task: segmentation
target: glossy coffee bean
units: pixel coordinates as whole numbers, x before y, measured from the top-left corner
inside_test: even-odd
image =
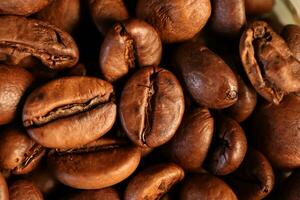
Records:
[[[236,121],[230,118],[224,117],[218,117],[215,124],[215,131],[213,141],[213,143],[210,148],[210,152],[207,158],[207,164],[208,168],[213,174],[218,175],[226,175],[231,173],[239,167],[243,160],[245,156],[247,149],[247,140],[244,131]]]
[[[10,65],[18,65],[22,60],[32,56],[40,60],[45,65],[52,69],[58,70],[74,66],[78,62],[79,55],[77,47],[74,41],[67,33],[62,31],[55,26],[53,26],[39,20],[29,19],[23,17],[11,16],[0,16],[0,24],[6,24],[6,26],[0,26],[0,62]]]
[[[129,18],[129,14],[125,5],[124,0],[89,0],[89,6],[91,15],[99,31],[104,35],[105,35],[112,26],[117,22],[125,20]]]
[[[300,60],[300,26],[296,25],[289,25],[285,26],[282,32],[282,35],[286,42],[288,46],[293,53],[299,62]]]
[[[250,15],[257,15],[266,13],[271,12],[272,9],[275,3],[275,0],[266,0],[262,1],[260,0],[245,0],[246,13]]]
[[[190,39],[194,37],[204,26],[206,24],[211,13],[211,5],[209,0],[185,1],[187,0],[175,0],[171,1],[167,0],[139,0],[137,5],[136,12],[138,17],[145,20],[155,27],[158,31],[160,35],[163,42],[171,43],[178,42]]]
[[[214,0],[212,3],[212,11],[211,24],[213,31],[214,31],[219,34],[232,37],[239,36],[241,30],[245,24],[246,23],[246,19],[245,8],[244,0]]]
[[[247,119],[253,112],[255,108],[257,101],[257,94],[253,87],[245,82],[238,74],[237,76],[238,86],[239,90],[238,95],[238,99],[236,103],[231,106],[225,111],[228,116],[229,116],[238,122],[241,122]]]
[[[30,181],[26,180],[21,180],[14,182],[9,188],[9,199],[12,200],[19,200],[23,199],[30,200],[42,200],[44,199],[42,194],[38,188]]]
[[[2,174],[0,172],[0,199],[3,200],[9,200],[9,195],[7,185],[5,180]]]
[[[53,25],[55,25],[61,29],[69,33],[72,33],[77,26],[78,26],[80,18],[80,8],[81,8],[80,4],[80,0],[52,0],[52,3],[48,6],[36,14],[36,18],[40,20],[48,22]]]
[[[232,187],[239,199],[248,200],[259,200],[265,198],[272,190],[274,186],[274,182],[275,180],[273,171],[271,166],[269,162],[262,153],[258,151],[253,149],[249,149],[243,162],[237,171],[234,172],[230,177],[228,182]]]
[[[44,8],[51,3],[52,0],[25,0],[21,1],[17,0],[1,0],[0,3],[0,13],[1,15],[5,14],[18,15],[23,15],[27,16],[36,12]]]
[[[209,174],[201,173],[199,174],[193,174],[189,177],[184,180],[183,185],[180,192],[180,200],[197,200],[201,199],[214,200],[237,200],[236,196],[232,190],[225,182],[220,179]]]
[[[117,191],[114,189],[110,187],[107,187],[109,188],[105,188],[96,190],[84,190],[82,191],[70,198],[67,199],[69,200],[121,200],[121,199]]]
[[[233,72],[229,67],[223,60],[210,50],[206,47],[196,42],[188,42],[180,46],[174,56],[176,66],[181,73],[186,86],[189,92],[195,101],[199,104],[209,108],[218,109],[224,108],[228,107],[232,105],[237,101],[238,97],[238,85],[236,77]]]
[[[252,140],[258,148],[265,155],[274,167],[282,169],[294,169],[300,167],[300,120],[300,97],[298,96],[290,95],[285,97],[281,103],[278,106],[269,104],[266,103],[257,108],[257,110],[252,120],[251,127],[252,131],[248,134],[252,139]]]
[[[141,152],[139,148],[130,144],[126,141],[112,138],[100,138],[100,139],[80,148],[72,149],[53,150],[49,153],[48,160],[48,164],[57,179],[66,185],[74,188],[83,189],[100,189],[114,185],[124,180],[134,172],[140,162]]]
[[[45,153],[45,149],[40,145],[36,143],[24,132],[18,129],[12,128],[1,132],[0,139],[0,167],[4,169],[9,170],[14,174],[24,174],[28,173],[37,167],[41,159]]]
[[[300,198],[300,192],[299,194],[300,188],[300,173],[299,169],[292,173],[292,174],[287,180],[282,183],[279,190],[276,194],[276,199],[293,200],[299,200]]]
[[[30,94],[25,103],[23,110],[23,123],[31,137],[43,146],[51,148],[71,148],[86,144],[100,137],[110,130],[115,121],[116,115],[116,106],[113,99],[113,86],[109,83],[100,79],[89,77],[74,76],[54,80],[38,88]]]
[[[119,113],[122,125],[129,138],[136,144],[140,146],[157,147],[167,142],[172,138],[180,124],[184,113],[184,98],[182,89],[177,79],[170,71],[157,67],[145,67],[136,72],[128,81],[123,89],[121,98],[120,100]]]
[[[171,160],[181,166],[186,170],[191,171],[196,171],[200,169],[205,158],[212,140],[214,128],[214,120],[210,113],[208,109],[202,108],[196,108],[196,109],[187,114],[186,115],[180,127],[173,138],[167,144],[164,149]]]
[[[243,34],[240,41],[240,56],[245,70],[252,84],[258,93],[271,103],[279,104],[285,94],[300,91],[300,63],[294,56],[283,39],[277,34],[273,30],[266,22],[260,21],[255,21],[250,23]]]
[[[24,69],[16,67],[0,65],[0,121],[0,125],[6,124],[12,122],[16,118],[17,112],[18,107],[22,98],[28,87],[32,84],[33,80],[33,76],[29,72]]]
[[[130,180],[125,191],[124,200],[154,200],[159,199],[175,184],[183,179],[184,175],[184,171],[178,166],[172,163],[167,163],[165,164],[160,164],[152,166],[146,169],[139,173]]]
[[[101,47],[100,55],[99,60],[102,73],[107,81],[114,81],[126,75],[128,71],[136,66],[141,66],[139,67],[157,65],[160,63],[162,52],[162,46],[161,41],[158,34],[154,28],[150,25],[142,20],[135,19],[131,19],[120,23],[118,23],[113,26],[106,35]]]

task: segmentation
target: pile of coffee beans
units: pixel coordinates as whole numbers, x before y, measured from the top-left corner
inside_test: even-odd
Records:
[[[258,200],[263,199],[300,200],[300,25],[281,25],[272,13],[275,0],[22,0],[0,0],[0,200],[172,200]]]

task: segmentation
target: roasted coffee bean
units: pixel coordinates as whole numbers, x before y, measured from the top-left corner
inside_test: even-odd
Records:
[[[112,27],[114,23],[125,20],[129,18],[129,14],[125,5],[124,0],[89,0],[89,4],[91,15],[99,31],[104,35],[108,32],[108,30]]]
[[[5,180],[1,173],[0,174],[0,199],[3,200],[9,200],[9,195],[7,185]]]
[[[31,181],[25,180],[21,180],[14,182],[9,188],[9,199],[12,200],[42,200],[44,199],[42,194],[36,186]]]
[[[249,24],[249,25],[243,34],[240,41],[240,55],[245,70],[252,84],[258,93],[270,102],[277,104],[279,104],[285,94],[300,91],[300,63],[294,56],[283,39],[273,31],[273,30],[266,22],[260,21],[255,21]]]
[[[300,128],[300,96],[290,95],[285,97],[281,103],[278,106],[265,103],[259,107],[257,109],[253,118],[251,122],[251,131],[249,131],[249,135],[253,142],[257,147],[265,155],[274,167],[282,169],[295,169],[300,167],[300,136],[299,132]]]
[[[114,189],[110,187],[108,188],[101,189],[95,190],[86,190],[82,191],[67,200],[121,200],[121,199],[117,191]]]
[[[6,24],[0,27],[0,62],[10,65],[18,65],[22,60],[32,56],[41,60],[43,64],[49,67],[49,68],[58,70],[74,66],[78,62],[79,55],[77,47],[73,39],[66,33],[54,26],[38,20],[32,19],[27,19],[23,17],[11,16],[0,16],[0,24]]]
[[[190,39],[194,37],[204,26],[206,24],[211,13],[211,4],[209,0],[196,0],[198,1],[190,0],[176,0],[172,1],[166,0],[139,0],[137,5],[136,12],[138,17],[145,20],[157,29],[160,35],[163,42],[171,43],[178,42]]]
[[[184,98],[182,89],[177,79],[170,71],[157,67],[143,67],[131,77],[126,84],[122,92],[120,103],[119,112],[122,125],[129,138],[136,144],[140,146],[157,147],[167,142],[172,138],[180,124],[184,113]]]
[[[199,43],[195,42],[187,42],[189,43],[182,44],[177,50],[174,57],[176,66],[181,73],[186,86],[189,92],[195,101],[199,104],[209,108],[218,109],[224,108],[228,107],[232,105],[237,101],[238,97],[238,85],[236,77],[233,72],[227,64],[219,57],[207,48]]]
[[[55,25],[65,31],[69,33],[72,33],[77,26],[78,26],[80,18],[80,0],[52,0],[52,3],[48,6],[36,14],[36,18],[41,20],[46,21],[53,25]]]
[[[285,26],[282,32],[282,35],[290,49],[293,53],[295,57],[296,57],[299,62],[300,60],[300,26],[296,25],[289,25]]]
[[[216,33],[228,36],[234,37],[239,36],[244,25],[245,25],[246,21],[245,7],[244,0],[216,0],[212,1],[212,9],[211,24],[212,28]]]
[[[116,106],[113,99],[113,86],[109,83],[100,79],[89,77],[84,77],[74,76],[54,80],[37,89],[30,94],[25,103],[23,111],[23,123],[31,137],[43,146],[51,148],[71,148],[81,146],[93,141],[106,133],[114,124],[116,116]]]
[[[200,169],[205,158],[212,140],[214,127],[214,120],[211,115],[208,109],[202,108],[197,108],[185,116],[183,121],[180,127],[173,138],[171,140],[165,147],[165,150],[170,159],[175,162],[181,166],[186,170],[191,171],[196,171]]]
[[[232,187],[239,199],[248,200],[258,200],[262,199],[268,195],[272,191],[274,184],[274,174],[271,166],[269,162],[265,157],[265,156],[258,151],[253,149],[249,149],[244,160],[239,169],[229,176],[229,183]]]
[[[247,119],[253,112],[255,108],[257,101],[257,94],[253,87],[247,84],[241,77],[242,76],[237,75],[238,87],[239,88],[238,95],[238,99],[236,103],[231,106],[225,111],[227,115],[228,115],[232,118],[238,122],[241,122]]]
[[[272,9],[274,4],[275,4],[275,0],[263,0],[265,1],[257,0],[245,0],[246,13],[250,15],[257,15],[266,13],[271,12]]]
[[[299,200],[300,198],[300,192],[299,194],[300,188],[300,173],[299,169],[292,173],[292,175],[284,182],[283,182],[276,196],[276,199],[281,200]]]
[[[127,74],[129,70],[137,65],[141,67],[146,66],[158,65],[160,63],[162,52],[162,46],[161,41],[158,34],[154,28],[150,25],[142,20],[135,19],[131,19],[124,22],[115,24],[107,34],[105,38],[101,47],[100,55],[99,59],[101,70],[105,78],[109,81],[114,81],[122,77]]]
[[[183,179],[184,175],[184,171],[178,166],[172,163],[167,163],[163,164],[160,164],[152,166],[146,169],[139,173],[130,180],[125,191],[125,195],[124,200],[153,200],[160,199],[164,194],[168,192],[172,186]]]
[[[24,15],[26,16],[34,13],[37,12],[45,7],[50,4],[52,0],[21,0],[23,1],[17,0],[1,0],[0,3],[0,13],[1,15],[5,14],[20,15]]]
[[[33,76],[29,72],[24,69],[16,67],[0,65],[0,121],[0,125],[6,124],[12,122],[16,117],[17,113],[17,109],[20,103],[21,99],[26,91],[27,88],[32,84],[33,80]]]
[[[140,162],[141,152],[139,148],[130,144],[126,141],[114,138],[100,138],[100,139],[80,148],[72,149],[68,149],[52,150],[49,154],[48,161],[48,165],[52,170],[57,179],[66,185],[80,189],[100,189],[114,185],[124,180],[134,172]]]
[[[18,129],[11,128],[1,132],[0,139],[0,167],[4,169],[10,170],[14,174],[24,174],[28,173],[37,167],[41,159],[45,153],[45,149],[40,145],[36,143],[24,132]]]
[[[247,140],[244,131],[236,121],[230,118],[224,117],[219,116],[216,121],[215,126],[215,131],[213,141],[213,143],[210,148],[210,152],[207,158],[207,164],[208,168],[213,174],[218,175],[226,175],[236,170],[242,162],[245,156],[247,149]]]
[[[237,200],[236,196],[232,190],[225,182],[220,179],[209,174],[201,173],[199,174],[193,174],[184,180],[182,188],[181,187],[180,198],[182,200],[197,200],[201,199],[214,200]]]

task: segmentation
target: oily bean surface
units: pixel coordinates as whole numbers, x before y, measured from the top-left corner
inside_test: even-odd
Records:
[[[25,103],[23,110],[23,123],[31,137],[36,141],[46,147],[53,148],[71,148],[86,144],[93,141],[108,132],[115,122],[116,114],[116,106],[113,99],[113,86],[109,83],[98,78],[73,76],[54,80],[38,88],[30,94]]]
[[[2,65],[0,65],[0,114],[1,112],[0,119],[0,125],[8,124],[13,121],[18,113],[16,112],[20,105],[21,107],[20,102],[23,96],[28,88],[33,82],[34,78],[29,72],[22,68]]]
[[[125,191],[125,195],[124,200],[153,200],[160,199],[164,194],[168,192],[173,185],[180,181],[184,178],[184,172],[182,168],[175,164],[171,163],[162,164],[154,165],[146,169],[139,173],[130,180]]]
[[[48,165],[57,179],[64,184],[74,188],[83,189],[100,189],[114,185],[124,180],[134,172],[140,162],[141,152],[139,148],[114,138],[100,138],[100,139],[82,147],[77,149],[66,149],[57,151],[53,150],[48,154]]]
[[[157,147],[169,141],[174,135],[181,122],[184,111],[184,98],[182,89],[177,79],[170,71],[157,67],[145,67],[136,72],[128,81],[123,89],[121,98],[120,100],[119,113],[122,125],[129,138],[136,144],[140,146]]]
[[[238,85],[236,76],[226,63],[218,56],[206,47],[196,42],[188,42],[181,45],[177,50],[174,56],[176,66],[181,73],[182,76],[187,89],[195,101],[199,104],[206,107],[214,109],[220,109],[228,107],[232,105],[237,101],[238,97]]]
[[[196,1],[190,0],[177,0],[173,1],[165,0],[139,0],[137,4],[136,13],[139,18],[143,19],[148,22],[155,27],[158,31],[160,35],[163,42],[170,43],[178,42],[190,39],[194,37],[204,26],[206,24],[211,13],[211,4],[209,0],[200,0]]]
[[[166,144],[165,149],[167,156],[174,162],[178,164],[188,171],[196,171],[200,169],[204,160],[206,157],[212,140],[214,128],[214,120],[210,113],[209,109],[203,108],[196,108],[196,109],[185,115],[184,119],[180,127],[173,138]]]
[[[28,19],[24,17],[14,16],[0,16],[0,24],[6,24],[6,26],[0,26],[0,62],[9,65],[17,65],[25,59],[29,57],[34,57],[40,60],[45,65],[52,69],[59,70],[72,67],[78,62],[79,56],[77,45],[71,36],[67,33],[54,26],[42,21],[34,19]]]

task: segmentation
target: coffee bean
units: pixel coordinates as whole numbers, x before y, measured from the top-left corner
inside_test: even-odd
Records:
[[[37,166],[45,153],[45,149],[40,145],[36,143],[24,132],[18,129],[11,128],[2,132],[0,136],[0,168],[4,169],[9,170],[14,174],[24,174],[28,173],[37,167]]]
[[[178,0],[174,1],[164,0],[139,0],[136,9],[136,13],[139,18],[143,19],[149,23],[157,29],[160,35],[163,42],[170,43],[178,42],[190,39],[194,37],[204,26],[206,24],[211,13],[211,5],[209,0],[202,0],[192,1]]]
[[[7,185],[5,180],[1,173],[0,174],[0,199],[3,200],[9,200],[9,195]]]
[[[114,138],[100,138],[100,139],[80,148],[72,149],[67,149],[53,150],[49,153],[48,160],[48,164],[57,179],[66,185],[80,189],[100,189],[114,185],[124,180],[134,172],[140,161],[141,153],[139,148],[130,144],[126,141]]]
[[[157,147],[167,142],[172,138],[180,124],[184,113],[184,98],[182,89],[177,79],[170,71],[157,67],[145,67],[136,72],[127,82],[122,92],[119,109],[120,117],[122,125],[128,136],[134,143],[140,146]]]
[[[251,126],[250,134],[249,135],[256,147],[264,153],[274,167],[282,169],[295,169],[300,167],[300,136],[299,132],[300,128],[300,97],[294,95],[290,95],[285,97],[278,107],[277,105],[265,103],[257,108],[256,112],[252,119]]]
[[[40,59],[43,63],[45,65],[52,69],[58,70],[74,66],[77,62],[79,57],[79,53],[76,45],[73,39],[66,33],[56,27],[42,21],[31,19],[27,19],[23,17],[11,16],[0,16],[0,24],[6,24],[6,26],[1,26],[0,31],[0,62],[10,65],[17,65],[24,59],[32,56]]]
[[[273,30],[266,22],[260,21],[255,21],[250,23],[243,34],[240,41],[240,55],[245,70],[252,84],[258,93],[271,103],[279,104],[285,94],[300,91],[300,63],[294,56],[283,39],[277,34]]]
[[[52,0],[26,0],[22,1],[16,0],[1,0],[0,5],[0,13],[1,15],[5,14],[18,15],[23,15],[27,16],[32,14],[42,9],[51,3]]]
[[[105,134],[114,124],[116,116],[116,106],[113,99],[113,86],[107,82],[100,79],[88,77],[79,77],[74,76],[57,79],[37,89],[30,94],[25,103],[23,111],[23,123],[31,137],[43,146],[51,148],[71,148],[87,144]]]
[[[141,67],[146,66],[159,65],[162,53],[162,46],[161,41],[157,32],[152,26],[141,20],[135,19],[131,19],[120,23],[115,24],[106,35],[102,45],[99,60],[102,72],[105,78],[109,81],[115,81],[120,78],[127,74],[129,70],[135,67],[136,65]]]
[[[42,194],[39,190],[31,181],[25,180],[21,180],[14,182],[9,188],[9,199],[12,200],[28,199],[33,200],[42,200],[44,199]]]
[[[129,18],[129,14],[125,5],[124,0],[113,0],[115,1],[107,0],[89,0],[89,6],[91,14],[96,25],[99,31],[104,35],[105,35],[115,22],[117,22],[125,20]]]
[[[214,0],[212,3],[212,8],[211,25],[213,30],[219,34],[221,34],[227,36],[236,37],[237,35],[238,37],[241,32],[241,30],[246,23],[246,19],[245,8],[244,0]]]
[[[172,161],[176,162],[186,170],[191,171],[196,171],[200,169],[205,158],[208,152],[209,147],[211,143],[213,134],[214,126],[214,120],[211,115],[208,109],[202,108],[196,108],[196,109],[187,114],[186,115],[180,127],[173,138],[171,140],[165,147],[165,150]]]
[[[228,182],[236,193],[239,199],[248,200],[258,199],[262,199],[268,195],[272,191],[274,184],[274,174],[271,166],[269,162],[262,153],[256,150],[250,148],[247,153],[245,158],[238,170],[233,173],[230,177]]]
[[[181,189],[180,194],[180,200],[196,200],[200,199],[219,200],[237,200],[236,196],[232,190],[225,182],[220,179],[209,174],[201,173],[199,174],[193,174],[186,178]]]
[[[195,101],[199,104],[209,108],[218,109],[224,108],[228,107],[232,105],[237,101],[238,97],[238,85],[236,77],[233,72],[225,62],[219,57],[214,53],[204,46],[199,43],[195,42],[188,42],[181,45],[177,50],[174,56],[176,66],[181,73],[186,86],[189,92]]]
[[[0,121],[0,125],[6,124],[11,122],[15,119],[17,114],[17,110],[20,105],[20,102],[27,88],[32,84],[33,80],[33,76],[29,72],[24,69],[16,67],[0,65]]]
[[[184,171],[178,166],[174,164],[170,163],[162,164],[152,166],[146,169],[139,173],[131,179],[125,191],[124,200],[154,200],[159,199],[175,184],[183,179],[184,175]]]
[[[226,175],[236,170],[242,162],[245,156],[247,149],[247,140],[245,134],[243,130],[237,122],[230,118],[224,117],[219,116],[216,121],[215,128],[216,126],[213,141],[213,143],[210,148],[210,152],[207,158],[207,164],[208,168],[213,174],[218,175]]]

